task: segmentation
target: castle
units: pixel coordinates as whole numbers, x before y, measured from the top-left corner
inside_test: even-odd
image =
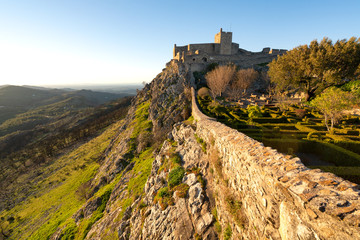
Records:
[[[173,54],[173,60],[184,63],[187,70],[194,71],[201,71],[210,63],[226,64],[231,62],[243,68],[255,67],[257,65],[267,63],[271,61],[279,55],[285,54],[286,50],[282,49],[275,49],[265,48],[260,52],[252,52],[239,48],[239,44],[232,42],[232,32],[224,32],[221,27],[219,34],[218,32],[215,36],[215,43],[189,44],[185,46],[180,46],[174,45]]]

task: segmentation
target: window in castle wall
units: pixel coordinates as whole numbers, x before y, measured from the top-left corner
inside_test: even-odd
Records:
[[[195,61],[195,58],[193,58],[193,61]]]
[[[202,58],[203,62],[207,62],[207,58],[205,57]]]

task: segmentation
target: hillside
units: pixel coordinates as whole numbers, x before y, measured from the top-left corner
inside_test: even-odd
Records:
[[[4,123],[7,119],[15,118],[17,114],[25,113],[28,111],[36,111],[36,108],[53,104],[58,104],[62,101],[69,101],[70,98],[74,98],[74,101],[78,101],[77,106],[82,108],[93,107],[103,104],[106,102],[130,95],[131,94],[120,94],[101,92],[86,90],[77,90],[69,91],[58,89],[53,89],[29,87],[7,85],[0,88],[0,124]]]
[[[55,162],[58,157],[72,149],[77,145],[85,142],[101,133],[107,126],[124,117],[131,100],[131,98],[120,98],[101,105],[97,104],[106,100],[98,100],[108,95],[110,99],[118,95],[102,93],[98,95],[92,92],[90,95],[85,91],[86,97],[76,93],[67,93],[43,101],[41,106],[31,108],[26,112],[18,114],[13,118],[7,120],[0,125],[0,159],[1,163],[0,188],[0,210],[10,207],[32,194],[31,183],[37,176],[36,174],[41,174],[44,166]],[[17,179],[26,179],[25,185],[22,181],[14,181]],[[25,105],[24,109],[29,107]],[[91,95],[94,95],[93,100]]]
[[[28,181],[28,173],[12,179],[12,183],[28,182],[26,189],[30,192],[14,205],[10,205],[0,213],[2,239],[199,239],[359,239],[359,190],[357,185],[330,174],[306,168],[298,158],[282,154],[202,114],[196,104],[195,91],[191,90],[192,74],[184,70],[182,65],[173,61],[145,87],[132,101],[124,118],[115,119],[105,130],[95,137],[90,137],[74,144],[60,155],[55,155],[52,162],[40,163],[41,171],[33,171],[35,177]],[[97,126],[103,121],[97,121],[87,126]],[[27,170],[24,163],[22,169]]]

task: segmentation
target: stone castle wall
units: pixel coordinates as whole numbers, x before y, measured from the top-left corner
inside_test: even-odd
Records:
[[[330,173],[323,172],[317,169],[312,170],[303,165],[299,159],[284,155],[271,148],[262,146],[263,144],[202,114],[197,105],[194,88],[192,91],[192,113],[197,123],[196,133],[208,143],[212,142],[217,149],[222,162],[224,174],[228,179],[228,185],[241,199],[244,212],[253,231],[261,232],[268,239],[360,239],[360,207],[359,186]]]
[[[231,62],[243,68],[251,67],[255,64],[260,64],[271,61],[279,55],[286,53],[286,50],[282,49],[275,49],[265,48],[260,52],[252,52],[239,48],[239,44],[232,42],[232,32],[224,32],[220,28],[220,32],[215,35],[215,43],[190,44],[183,46],[178,46],[174,45],[173,54],[173,60],[189,65],[192,64],[199,64],[194,68],[199,69],[201,64],[206,67],[207,64],[214,63],[226,64]]]

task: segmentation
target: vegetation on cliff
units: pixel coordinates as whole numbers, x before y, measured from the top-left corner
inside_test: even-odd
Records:
[[[1,227],[2,233],[1,238],[20,239],[58,238],[65,239],[82,239],[94,236],[111,239],[115,237],[128,236],[130,229],[126,224],[124,233],[113,229],[115,225],[127,221],[135,204],[139,205],[139,209],[146,209],[147,205],[144,201],[144,188],[151,171],[155,153],[161,148],[161,144],[166,137],[174,123],[189,117],[189,94],[184,91],[186,84],[185,80],[179,73],[177,66],[169,66],[150,84],[146,85],[144,91],[139,91],[135,99],[126,99],[95,108],[85,108],[86,112],[72,113],[70,120],[62,102],[36,107],[28,113],[18,116],[24,119],[28,116],[44,116],[54,111],[52,120],[48,123],[40,125],[42,129],[53,127],[52,133],[43,133],[34,141],[27,143],[16,151],[9,151],[8,155],[2,153],[9,163],[17,155],[17,165],[20,166],[18,175],[2,174],[8,180],[12,177],[17,180],[9,191],[20,192],[16,204],[10,204],[0,214],[2,218]],[[170,178],[173,183],[171,192],[175,187],[180,197],[185,195],[189,187],[179,182],[185,172],[181,167],[179,157],[174,154],[171,169],[175,168]],[[14,163],[6,166],[6,171],[13,171]],[[21,189],[20,181],[30,182]],[[27,158],[27,164],[20,164],[22,158]],[[43,160],[35,164],[35,156]],[[108,215],[109,211],[115,211],[116,215]],[[63,123],[63,128],[59,128],[59,123]],[[39,135],[39,130],[33,132]],[[69,105],[70,110],[75,107]],[[99,232],[100,227],[105,230]],[[8,200],[14,201],[14,197]]]

